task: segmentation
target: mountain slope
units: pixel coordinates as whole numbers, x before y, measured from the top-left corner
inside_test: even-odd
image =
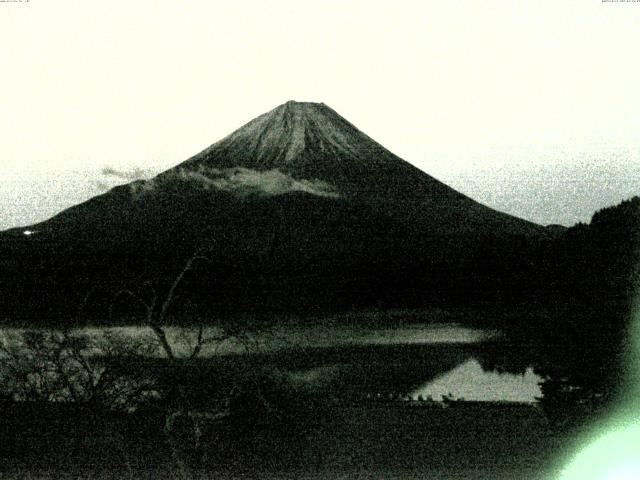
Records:
[[[159,221],[165,226],[161,218],[152,218],[154,210],[160,209],[160,217],[179,210],[182,201],[190,208],[176,216],[183,219],[185,214],[198,216],[199,204],[221,204],[250,197],[271,197],[292,193],[301,193],[334,200],[336,204],[368,205],[377,214],[389,215],[404,222],[419,224],[420,229],[446,232],[541,233],[543,228],[531,223],[488,208],[459,193],[401,159],[371,139],[324,104],[289,102],[263,114],[188,160],[150,180],[136,182],[115,189],[29,229],[53,231],[59,228],[70,228],[75,224],[83,237],[88,222],[100,230],[100,224],[112,225],[128,217],[135,211],[141,217],[132,221],[150,226]],[[204,215],[206,220],[215,220],[216,208]]]
[[[42,223],[0,234],[4,272],[2,291],[9,300],[6,318],[69,315],[69,298],[86,298],[88,292],[111,292],[124,284],[169,281],[195,250],[204,248],[212,254],[214,266],[186,284],[192,298],[198,297],[201,310],[323,308],[336,309],[368,307],[384,304],[400,307],[437,298],[486,296],[500,263],[513,238],[545,235],[545,228],[490,209],[457,192],[389,152],[324,104],[289,102],[257,118],[195,156],[149,180],[126,184],[67,210]],[[105,293],[93,315],[99,316],[112,293]],[[220,294],[213,298],[209,292],[214,288]],[[37,295],[37,304],[28,299]]]

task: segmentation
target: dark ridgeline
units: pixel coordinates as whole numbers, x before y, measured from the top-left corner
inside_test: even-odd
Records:
[[[547,380],[542,385],[542,404],[552,421],[567,422],[589,421],[615,403],[624,399],[631,386],[637,365],[631,364],[635,347],[631,333],[634,317],[634,304],[640,293],[640,197],[635,197],[620,204],[597,211],[589,224],[576,224],[558,237],[541,241],[528,258],[527,280],[526,287],[531,293],[530,312],[522,311],[506,316],[499,325],[511,343],[519,346],[505,357],[502,344],[491,348],[484,347],[480,353],[485,368],[519,373],[528,365],[533,365],[537,373]]]
[[[1,314],[7,323],[34,325],[95,321],[111,323],[108,313],[115,289],[149,280],[167,285],[197,248],[205,251],[212,261],[198,265],[197,273],[184,280],[184,305],[174,305],[173,316],[184,321],[209,322],[215,314],[234,312],[292,312],[303,314],[354,309],[421,306],[437,304],[477,304],[520,300],[520,274],[509,272],[512,264],[527,264],[523,256],[537,239],[552,235],[544,227],[492,210],[453,190],[389,152],[324,104],[289,102],[257,118],[190,159],[152,179],[124,184],[41,223],[0,233],[3,270],[2,293],[6,301]],[[36,233],[24,236],[26,228]],[[127,319],[122,310],[116,317]]]
[[[621,400],[631,386],[631,375],[636,376],[637,365],[630,363],[637,357],[629,355],[637,348],[631,335],[633,322],[639,321],[634,316],[634,304],[640,293],[640,197],[635,197],[616,206],[603,209],[594,214],[589,225],[579,224],[569,229],[553,253],[551,261],[553,282],[558,300],[555,321],[541,324],[538,335],[533,335],[542,347],[540,356],[544,358],[540,371],[550,377],[542,393],[553,402],[557,397],[559,402],[587,400],[600,399],[596,402],[602,407],[608,406],[611,400]],[[544,340],[552,338],[553,342]]]

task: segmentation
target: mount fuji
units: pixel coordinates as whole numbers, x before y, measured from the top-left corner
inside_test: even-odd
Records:
[[[3,269],[0,287],[8,302],[4,315],[7,322],[37,323],[41,319],[78,318],[71,305],[83,304],[83,317],[106,322],[105,306],[114,289],[124,284],[169,280],[193,252],[206,250],[209,261],[184,282],[192,307],[185,306],[179,316],[198,306],[200,312],[240,311],[307,311],[381,307],[405,307],[437,301],[461,301],[459,297],[482,299],[495,281],[495,267],[513,243],[550,235],[546,228],[491,209],[458,192],[391,153],[323,103],[289,102],[261,115],[198,154],[151,179],[121,185],[38,224],[0,233]]]

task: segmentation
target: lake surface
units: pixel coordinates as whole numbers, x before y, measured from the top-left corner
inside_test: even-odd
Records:
[[[492,401],[533,402],[541,395],[539,384],[542,380],[530,367],[520,374],[484,370],[480,359],[476,357],[482,343],[494,339],[498,333],[452,324],[418,324],[395,328],[372,328],[349,326],[314,326],[278,328],[258,335],[255,343],[259,352],[278,359],[273,363],[303,390],[333,395],[339,392],[345,395],[368,397],[396,395],[404,395],[416,400],[420,397],[440,401],[446,395],[467,400]],[[229,342],[217,351],[217,354],[242,351],[237,343]],[[177,338],[181,336],[178,330],[171,332]],[[304,360],[297,359],[301,354]]]
[[[470,344],[489,340],[495,337],[496,333],[462,326],[455,324],[416,324],[391,328],[379,328],[340,325],[288,326],[278,326],[255,332],[247,332],[244,341],[233,338],[204,347],[200,355],[205,357],[214,355],[246,353],[247,349],[246,340],[249,340],[251,351],[265,353],[292,348],[316,348],[346,346],[381,345],[413,345],[452,344]],[[194,328],[167,327],[167,336],[177,356],[188,356],[197,333]],[[153,336],[149,328],[136,326],[131,327],[87,328],[82,331],[99,337],[105,330],[133,338],[139,338],[145,336]],[[204,333],[204,337],[213,336],[220,333],[220,329],[213,327],[206,327]]]
[[[413,399],[421,398],[426,399],[430,397],[437,401],[448,395],[453,397],[467,400],[486,401],[535,402],[537,397],[542,396],[539,384],[542,380],[540,376],[535,374],[532,367],[528,367],[523,375],[485,371],[478,360],[471,358],[448,372],[428,382],[408,394]]]
[[[541,378],[528,367],[522,374],[500,373],[483,369],[481,356],[483,343],[496,338],[496,332],[483,331],[454,324],[418,324],[393,328],[372,328],[352,326],[307,326],[279,327],[248,335],[250,342],[231,339],[209,345],[202,351],[201,357],[213,359],[231,356],[250,357],[262,368],[269,368],[284,376],[296,388],[304,392],[335,397],[384,398],[403,396],[414,399],[431,398],[437,401],[446,395],[467,400],[533,402],[541,395],[539,385]],[[178,356],[187,357],[195,339],[196,331],[186,328],[169,328],[166,333]],[[98,337],[106,331],[133,338],[149,337],[152,342],[154,338],[147,327],[115,327],[111,328],[87,328],[84,332]],[[204,335],[215,335],[215,328],[208,328]],[[18,332],[5,330],[9,334]]]

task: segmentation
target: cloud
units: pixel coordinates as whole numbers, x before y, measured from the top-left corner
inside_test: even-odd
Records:
[[[136,168],[129,170],[120,170],[110,167],[105,167],[101,170],[101,174],[106,177],[114,177],[119,179],[128,180],[135,180],[149,176],[150,171]]]
[[[255,195],[274,196],[292,192],[303,192],[318,196],[336,198],[340,196],[331,185],[326,182],[319,180],[296,179],[291,176],[276,169],[261,171],[240,167],[222,169],[201,167],[196,170],[178,169],[168,175],[163,175],[163,180],[175,180],[194,183],[206,190],[213,190],[229,192],[241,196]],[[150,180],[134,182],[130,186],[132,193],[137,195],[154,190],[158,186],[159,178]]]
[[[101,181],[92,181],[92,183],[98,190],[103,191],[108,191],[112,186],[108,183]]]
[[[135,168],[127,170],[122,170],[107,166],[100,170],[100,173],[104,179],[99,180],[95,180],[91,182],[97,190],[104,192],[123,182],[130,182],[146,178],[147,178],[153,174],[150,170],[144,170],[139,168]]]

